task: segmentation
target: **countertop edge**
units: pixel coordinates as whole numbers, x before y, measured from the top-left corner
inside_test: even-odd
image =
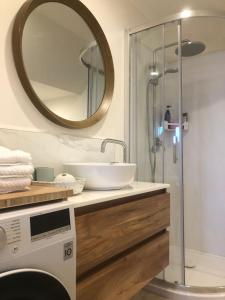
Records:
[[[130,186],[120,190],[102,191],[84,191],[82,194],[78,195],[68,198],[68,202],[74,207],[74,209],[82,207],[89,206],[106,202],[114,200],[128,197],[143,194],[152,192],[162,190],[168,189],[170,186],[169,184],[157,183],[139,182],[135,182]]]

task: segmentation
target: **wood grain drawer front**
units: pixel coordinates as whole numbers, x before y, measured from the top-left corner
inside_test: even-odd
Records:
[[[78,278],[83,274],[89,270],[103,262],[137,244],[163,230],[169,226],[170,206],[168,193],[164,193],[158,195],[125,203],[123,204],[103,209],[82,215],[76,217],[77,243],[77,274]]]
[[[169,261],[169,238],[168,233],[162,233],[151,241],[144,244],[132,251],[124,257],[118,259],[95,273],[92,274],[85,279],[77,283],[77,300],[127,300],[131,298],[168,265]]]

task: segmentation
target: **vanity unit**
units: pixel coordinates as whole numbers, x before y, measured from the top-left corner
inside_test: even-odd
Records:
[[[81,195],[69,199],[74,202],[77,237],[77,300],[126,300],[130,299],[169,264],[169,235],[167,231],[170,220],[170,207],[169,194],[166,190],[169,186],[165,184],[139,183],[134,183],[132,187],[121,190],[113,191],[95,191],[85,192]]]

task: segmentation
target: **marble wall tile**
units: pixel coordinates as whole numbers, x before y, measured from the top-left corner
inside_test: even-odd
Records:
[[[106,153],[100,153],[100,148],[102,140],[97,138],[89,138],[77,137],[72,135],[49,133],[25,131],[8,129],[0,129],[0,145],[12,149],[20,149],[31,153],[33,160],[34,167],[42,166],[53,167],[55,170],[55,175],[63,171],[62,164],[68,162],[106,162],[115,161],[115,147],[111,145],[107,145]]]

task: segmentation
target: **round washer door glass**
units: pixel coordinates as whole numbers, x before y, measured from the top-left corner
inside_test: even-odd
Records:
[[[19,271],[13,271],[0,274],[0,299],[3,300],[71,300],[69,295],[64,286],[57,279],[46,273],[35,271],[17,270]]]

